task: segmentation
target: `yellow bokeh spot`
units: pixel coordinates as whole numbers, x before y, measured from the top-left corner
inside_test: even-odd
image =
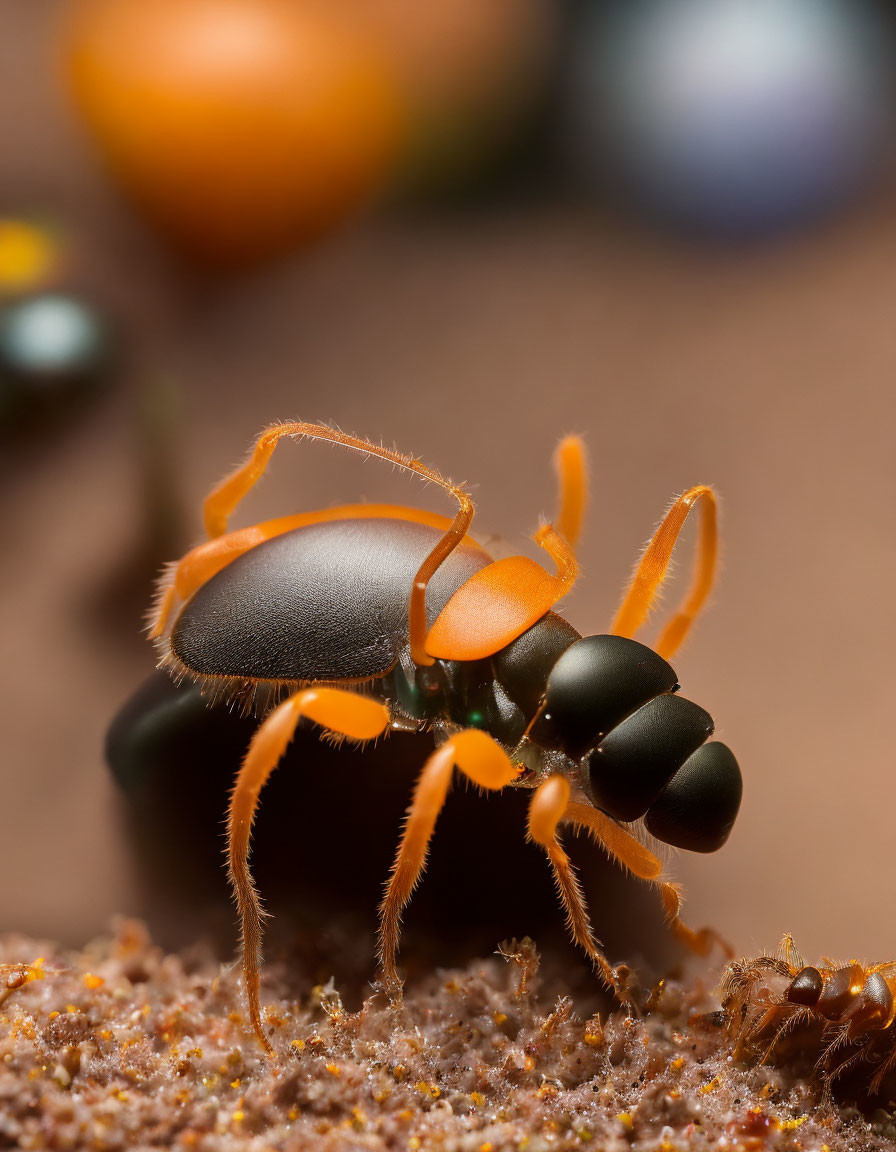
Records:
[[[9,219],[0,219],[0,290],[23,291],[36,286],[48,278],[58,261],[58,244],[48,231],[25,221]]]

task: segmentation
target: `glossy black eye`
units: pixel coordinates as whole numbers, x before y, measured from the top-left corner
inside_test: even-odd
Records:
[[[732,752],[726,745],[714,741],[701,746],[679,769],[647,813],[645,823],[648,830],[659,839],[674,846],[697,852],[713,852],[725,843],[737,816],[741,802],[743,785],[739,766]]]
[[[824,987],[820,972],[814,967],[808,966],[801,969],[786,990],[785,997],[788,1002],[808,1006],[815,1006]]]
[[[688,757],[713,733],[713,723],[709,714],[694,703],[675,695],[665,694],[649,701],[612,730],[587,759],[589,782],[594,804],[618,819],[630,822],[644,815]]]
[[[556,662],[548,678],[545,696],[545,711],[533,730],[533,738],[543,745],[558,748],[573,758],[580,758],[623,720],[647,701],[678,688],[676,674],[669,664],[648,647],[625,637],[600,635],[582,638],[566,649]]]

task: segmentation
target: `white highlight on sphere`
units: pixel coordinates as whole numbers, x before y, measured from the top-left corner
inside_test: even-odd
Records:
[[[100,354],[102,341],[101,328],[91,310],[74,299],[59,295],[48,295],[25,301],[10,310],[3,325],[3,356],[16,368],[34,373],[50,375],[89,367]]]
[[[604,5],[582,35],[573,88],[578,159],[590,176],[612,177],[655,211],[694,222],[733,228],[768,225],[830,206],[860,187],[882,161],[889,116],[889,57],[885,32],[856,0],[697,0],[632,0]]]

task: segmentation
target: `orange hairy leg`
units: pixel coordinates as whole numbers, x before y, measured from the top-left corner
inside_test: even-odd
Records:
[[[612,634],[632,637],[645,622],[666,575],[675,545],[690,511],[700,503],[702,514],[693,583],[682,605],[664,629],[655,646],[657,653],[668,660],[678,650],[709,596],[716,574],[718,555],[717,501],[713,488],[701,485],[692,488],[676,499],[649,543],[643,555],[610,630]]]
[[[389,713],[385,706],[367,697],[337,688],[321,687],[299,691],[280,704],[263,722],[252,739],[238,775],[231,799],[228,817],[228,847],[229,875],[241,920],[243,970],[252,1026],[266,1052],[271,1055],[273,1050],[262,1029],[259,996],[259,979],[263,910],[248,864],[251,832],[261,789],[283,756],[301,718],[305,717],[326,730],[363,742],[380,736],[389,727]]]
[[[606,851],[613,858],[640,879],[654,881],[661,875],[663,868],[661,861],[633,836],[603,812],[586,804],[570,802],[562,819],[578,828],[586,830]]]
[[[659,882],[664,911],[669,928],[678,940],[691,950],[702,956],[708,954],[715,944],[731,960],[735,954],[729,943],[716,931],[708,926],[695,931],[681,920],[680,915],[682,900],[679,886],[668,881]]]
[[[573,551],[563,537],[549,523],[539,529],[533,539],[551,556],[557,567],[557,575],[552,575],[535,562],[524,556],[508,557],[483,567],[457,589],[434,622],[426,642],[429,655],[440,659],[466,661],[486,658],[511,642],[549,611],[555,603],[570,591],[577,577],[578,569]]]
[[[526,557],[518,556],[501,559],[477,573],[456,591],[435,622],[427,638],[426,649],[429,656],[451,660],[473,660],[486,658],[511,642],[549,611],[574,585],[578,572],[574,549],[580,534],[587,502],[587,455],[581,437],[570,436],[560,442],[554,456],[558,485],[557,527],[543,524],[533,539],[551,556],[557,567],[557,576],[552,575]]]
[[[603,813],[587,805],[571,802],[567,807],[563,820],[588,832],[603,847],[610,857],[637,877],[658,885],[668,926],[677,939],[699,955],[706,955],[714,944],[718,944],[724,953],[730,957],[734,954],[725,940],[710,927],[694,931],[680,919],[681,899],[679,886],[662,878],[663,867],[660,860],[637,840]]]
[[[608,987],[619,990],[619,981],[613,968],[607,960],[594,936],[581,886],[569,859],[557,837],[557,826],[566,816],[570,803],[570,785],[565,777],[558,774],[550,776],[538,786],[530,802],[527,833],[529,838],[544,848],[553,871],[557,889],[567,917],[567,925],[573,940],[588,956]]]
[[[487,790],[501,790],[520,774],[505,752],[488,734],[478,729],[467,729],[452,736],[429,757],[419,777],[407,816],[405,826],[380,909],[379,950],[384,984],[395,990],[400,984],[396,966],[401,915],[424,871],[429,846],[438,816],[445,802],[455,766],[475,784]]]
[[[570,436],[561,440],[553,456],[559,484],[556,528],[573,549],[580,537],[588,500],[588,477],[587,456],[584,443],[579,436]]]
[[[427,638],[426,649],[429,656],[450,660],[474,660],[486,658],[510,643],[549,611],[574,585],[578,572],[574,548],[580,534],[587,501],[587,457],[582,439],[573,435],[561,441],[555,453],[554,462],[558,480],[557,528],[543,524],[533,539],[552,557],[558,569],[555,577],[527,557],[517,556],[499,560],[478,572],[456,591],[437,618]]]
[[[200,544],[185,555],[166,577],[150,632],[150,638],[157,638],[165,633],[178,603],[182,605],[206,582],[239,556],[267,540],[305,526],[323,522],[362,518],[398,519],[421,523],[447,531],[452,522],[448,517],[399,505],[366,503],[346,505],[274,519],[228,533]],[[468,537],[464,543],[480,547]]]
[[[880,1088],[885,1078],[896,1063],[896,1047],[894,1047],[889,1054],[885,1057],[872,1078],[869,1087],[872,1094],[877,1092]]]
[[[442,538],[425,559],[417,573],[410,593],[409,622],[411,657],[417,665],[428,665],[434,662],[426,651],[427,622],[425,604],[426,587],[438,568],[465,537],[474,516],[474,506],[468,492],[411,456],[322,425],[300,422],[292,422],[271,426],[259,436],[247,461],[216,486],[204,502],[204,520],[209,539],[226,533],[229,516],[264,473],[278,442],[284,437],[317,439],[336,444],[369,456],[376,456],[439,486],[455,498],[460,508]]]

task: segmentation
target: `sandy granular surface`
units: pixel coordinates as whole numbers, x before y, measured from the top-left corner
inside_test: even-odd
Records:
[[[896,1127],[882,1109],[867,1117],[848,1107],[822,1104],[813,1086],[782,1069],[736,1067],[722,1028],[705,1014],[715,1003],[700,987],[668,982],[653,992],[645,1015],[579,1016],[570,1000],[543,993],[537,955],[529,943],[457,969],[436,971],[409,989],[400,1007],[373,989],[358,1013],[347,1011],[333,985],[311,989],[291,967],[271,963],[264,980],[267,1025],[280,1059],[268,1062],[246,1027],[237,973],[202,950],[164,955],[137,921],[121,921],[113,935],[72,954],[22,937],[0,937],[0,961],[18,966],[2,970],[0,1017],[0,1147],[31,1149],[334,1149],[456,1149],[460,1152],[585,1148],[605,1150],[779,1149],[864,1152],[893,1150]]]

